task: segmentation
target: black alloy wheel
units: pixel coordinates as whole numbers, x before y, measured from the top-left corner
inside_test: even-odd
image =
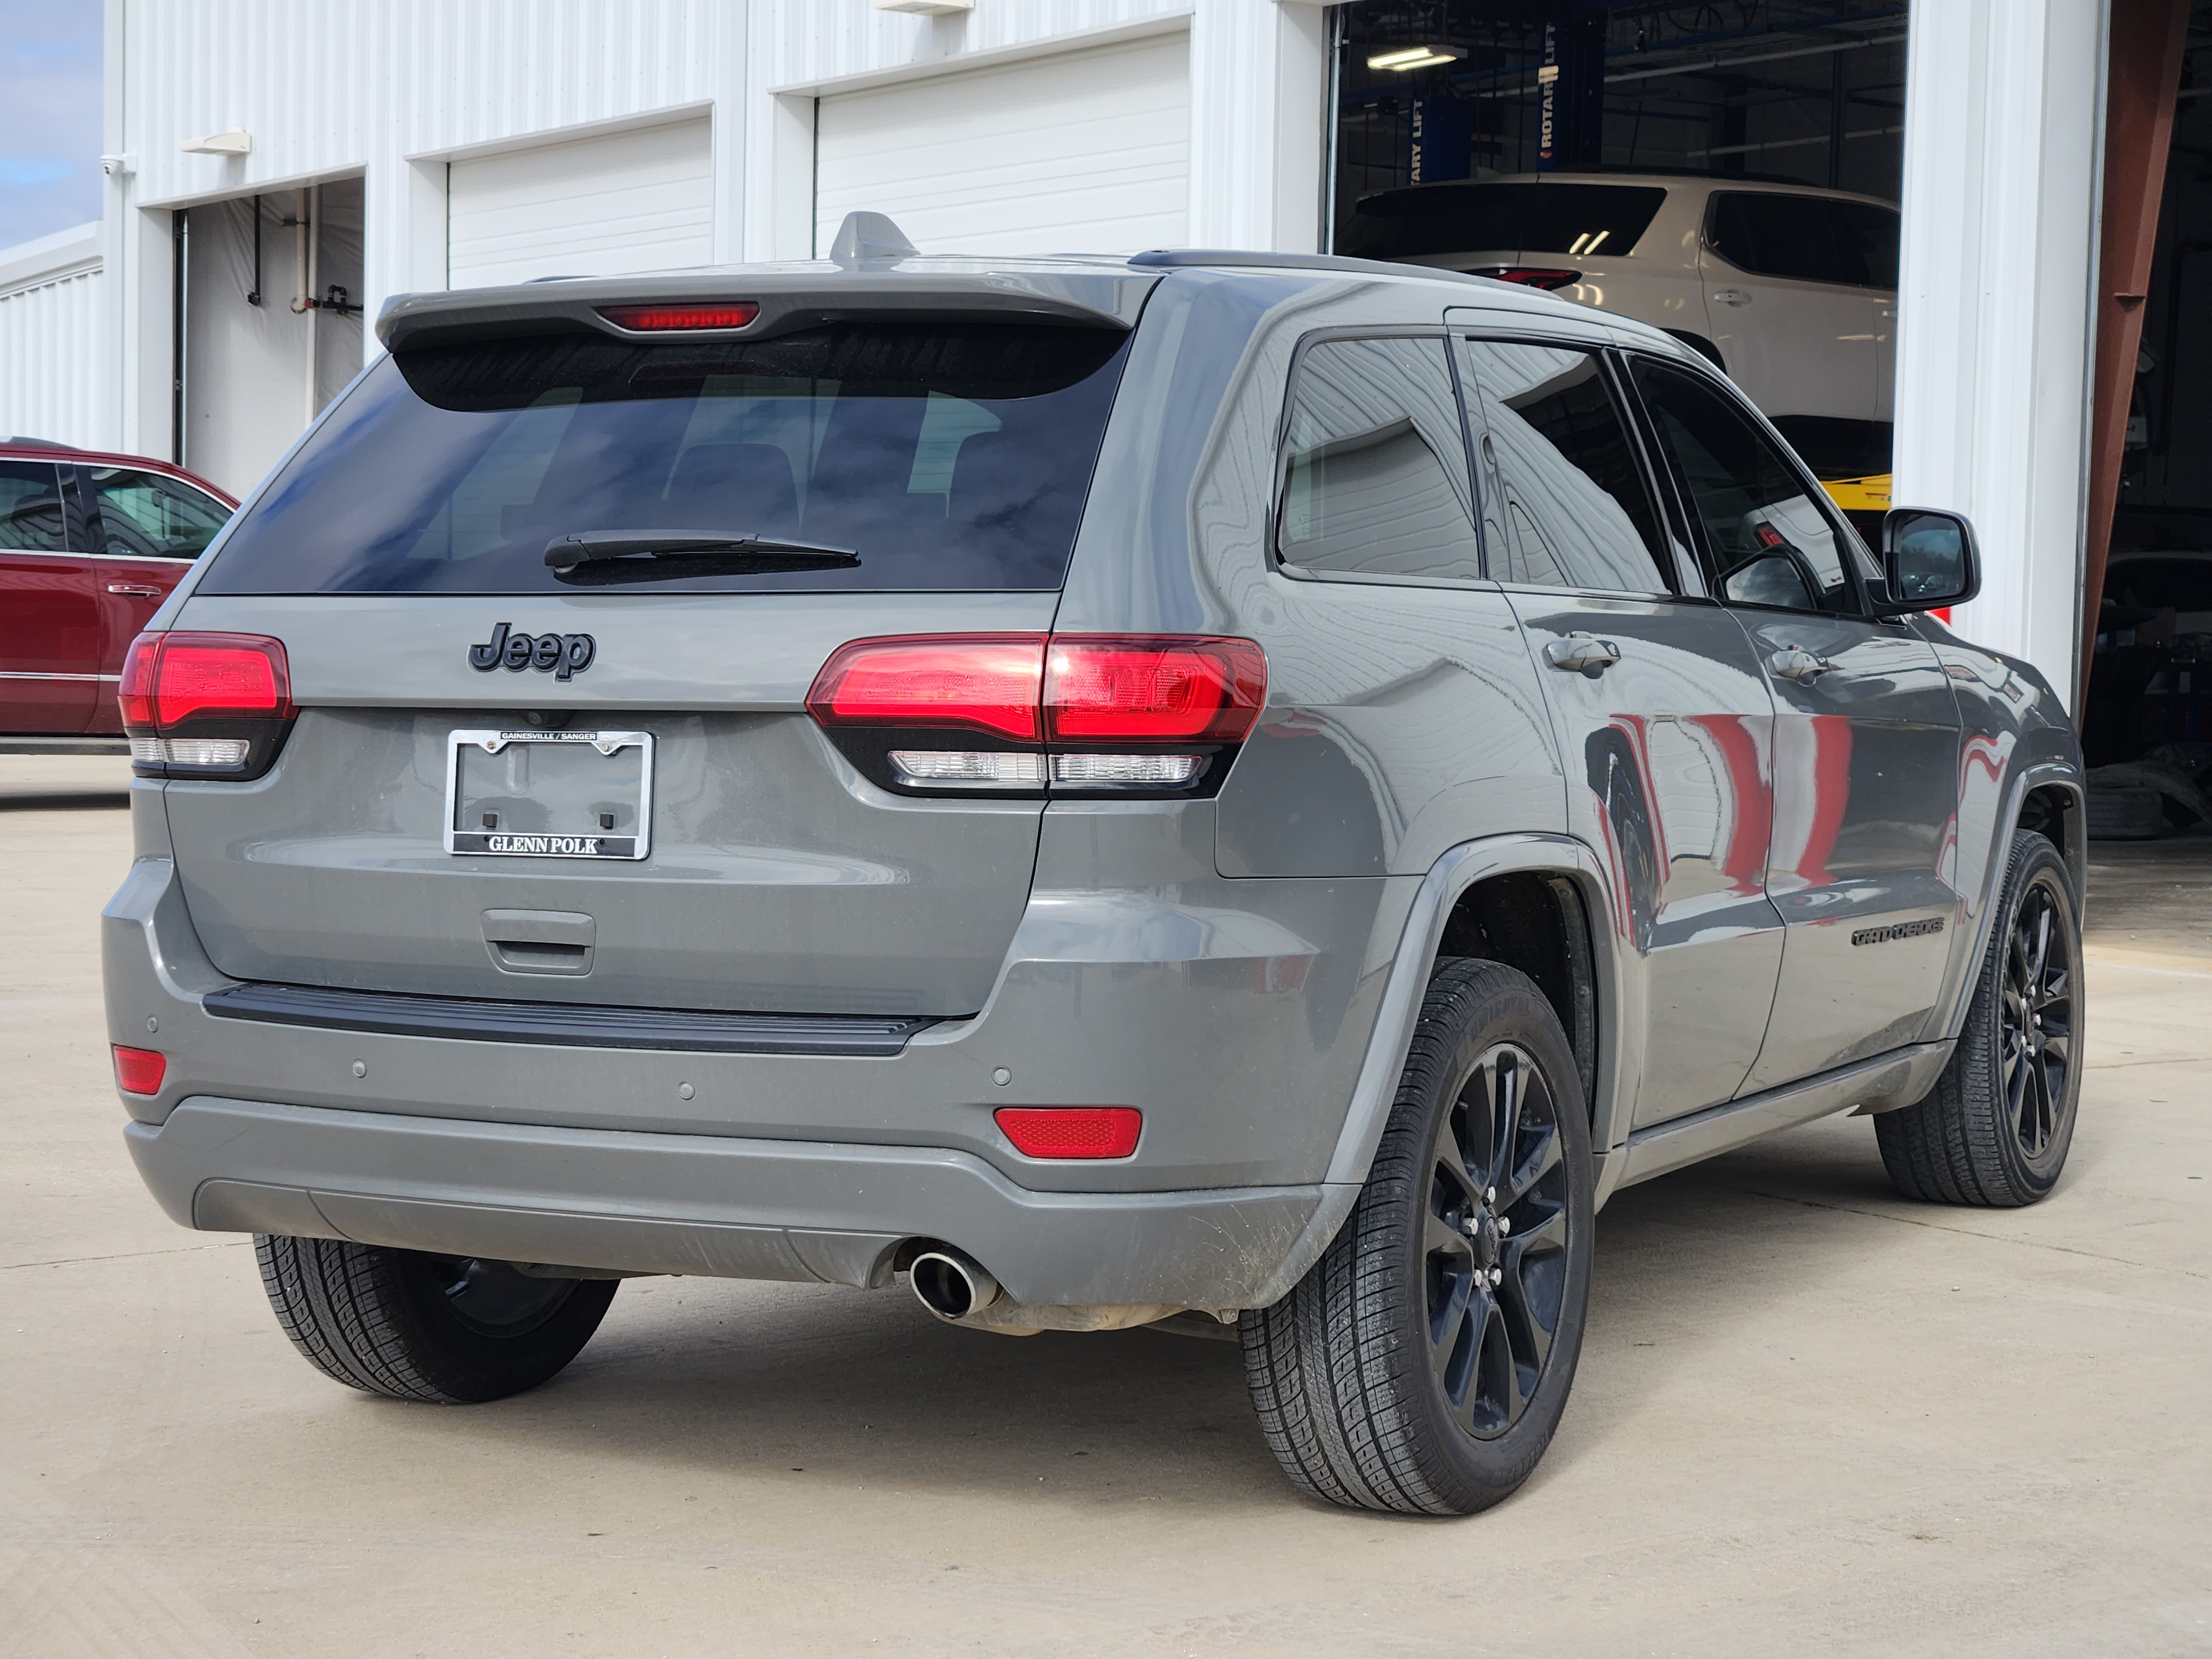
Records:
[[[1509,1498],[1533,1473],[1562,1418],[1581,1350],[1590,1278],[1595,1183],[1586,1109],[1571,1047],[1549,1001],[1525,975],[1496,962],[1462,958],[1440,962],[1431,978],[1391,1110],[1359,1198],[1320,1258],[1281,1301],[1239,1316],[1246,1376],[1263,1434],[1285,1474],[1308,1493],[1349,1507],[1431,1515],[1470,1515]]]
[[[2072,1014],[2076,977],[2072,955],[2063,948],[2070,932],[2069,902],[2050,871],[2038,871],[2026,886],[2009,931],[2000,1018],[2004,1091],[2008,1114],[2021,1150],[2030,1161],[2043,1157],[2056,1138],[2064,1105],[2071,1098],[2069,1085],[2073,1066]]]
[[[1479,1439],[1495,1439],[1518,1421],[1542,1380],[1565,1305],[1571,1218],[1556,1099],[1535,1058],[1518,1044],[1503,1042],[1482,1053],[1435,1138],[1425,1247],[1431,1368],[1455,1423]]]
[[[1886,1170],[1900,1194],[1929,1201],[2014,1207],[2036,1202],[2055,1188],[2071,1145],[2081,1084],[2080,1059],[2084,1006],[2078,906],[2068,866],[2055,845],[2039,834],[2020,830],[2012,838],[1996,915],[1978,968],[1963,1027],[1948,1060],[1926,1097],[1913,1105],[1878,1114],[1873,1121]]]
[[[402,1272],[416,1280],[419,1292],[434,1292],[457,1324],[478,1335],[494,1339],[514,1339],[539,1328],[568,1301],[580,1280],[526,1275],[507,1262],[409,1253],[403,1257]]]

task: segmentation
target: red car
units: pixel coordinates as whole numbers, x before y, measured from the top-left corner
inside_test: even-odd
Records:
[[[235,510],[238,502],[216,487],[168,463],[142,457],[86,451],[41,441],[0,438],[0,752],[126,752],[115,690],[126,647]]]

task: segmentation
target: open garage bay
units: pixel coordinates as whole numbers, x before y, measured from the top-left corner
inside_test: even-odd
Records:
[[[1475,1520],[1422,1522],[1330,1512],[1294,1497],[1258,1437],[1232,1346],[1150,1333],[1008,1340],[936,1326],[905,1293],[661,1279],[628,1283],[582,1359],[537,1394],[472,1409],[406,1407],[351,1394],[309,1371],[276,1329],[245,1242],[177,1231],[143,1194],[124,1152],[104,1046],[94,918],[131,853],[118,761],[0,760],[0,897],[11,945],[0,968],[0,1655],[394,1655],[837,1653],[1585,1655],[1604,1653],[2201,1653],[2212,1644],[2212,931],[2203,905],[2212,837],[2094,848],[2089,1070],[2070,1170],[2050,1202],[2021,1213],[1932,1209],[1892,1195],[1863,1121],[1832,1120],[1620,1195],[1601,1218],[1591,1339],[1553,1450],[1518,1498]]]

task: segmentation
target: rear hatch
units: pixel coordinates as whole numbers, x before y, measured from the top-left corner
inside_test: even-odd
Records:
[[[1027,901],[1042,803],[1038,789],[903,790],[808,715],[807,692],[839,646],[868,636],[1048,631],[1126,352],[1131,307],[1125,278],[1093,305],[936,301],[915,293],[772,294],[704,310],[495,295],[386,336],[392,346],[238,521],[173,623],[179,662],[191,633],[277,640],[295,714],[276,750],[224,770],[216,750],[140,746],[143,770],[162,774],[179,872],[197,929],[217,967],[241,979],[388,992],[714,1010],[958,1016],[981,1008]]]

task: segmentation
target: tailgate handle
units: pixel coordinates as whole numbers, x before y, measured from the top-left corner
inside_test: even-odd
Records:
[[[483,936],[496,965],[507,972],[579,975],[589,973],[596,939],[596,923],[591,915],[581,913],[514,909],[491,909],[482,912]]]

